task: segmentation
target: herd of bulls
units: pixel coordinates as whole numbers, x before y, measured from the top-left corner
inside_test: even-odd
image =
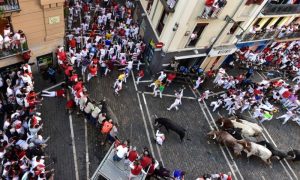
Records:
[[[233,150],[235,155],[241,155],[242,150],[247,154],[247,158],[253,155],[260,157],[263,161],[269,165],[271,165],[271,157],[277,157],[280,161],[284,158],[289,160],[298,161],[300,160],[300,150],[293,149],[287,152],[284,152],[278,149],[274,146],[266,141],[258,141],[252,140],[261,135],[263,130],[258,124],[250,122],[246,120],[240,119],[238,117],[228,118],[220,117],[216,122],[221,130],[215,130],[211,131],[207,134],[209,138],[215,140],[219,143],[228,147]]]

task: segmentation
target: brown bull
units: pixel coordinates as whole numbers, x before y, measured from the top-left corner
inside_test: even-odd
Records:
[[[233,150],[235,155],[240,155],[242,150],[243,150],[243,146],[237,142],[239,141],[232,136],[232,135],[225,131],[218,131],[212,130],[214,131],[211,131],[207,134],[209,138],[214,139],[219,143],[227,146]]]

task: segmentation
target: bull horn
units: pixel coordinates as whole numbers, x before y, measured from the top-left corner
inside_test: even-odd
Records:
[[[245,147],[249,147],[247,142],[245,142]]]
[[[220,127],[223,127],[224,126],[224,122],[222,120]]]
[[[216,139],[217,137],[216,133],[214,133],[214,137],[211,139]]]

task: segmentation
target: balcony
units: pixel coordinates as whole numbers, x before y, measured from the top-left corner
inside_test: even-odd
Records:
[[[217,19],[219,15],[223,8],[223,7],[221,8],[213,8],[208,12],[206,12],[205,8],[203,12],[203,13],[196,18],[201,19]]]
[[[275,15],[292,14],[299,14],[300,12],[300,5],[298,4],[275,4],[267,3],[263,9],[262,12],[263,15]]]
[[[274,38],[277,33],[276,31],[272,31],[268,32],[258,32],[254,34],[252,33],[247,33],[242,39],[242,41],[255,41],[266,40]]]
[[[24,46],[20,45],[19,48],[15,48],[13,49],[10,47],[6,49],[4,47],[1,51],[0,49],[0,60],[3,59],[4,59],[15,56],[20,55],[25,52],[29,50],[28,47],[27,41],[22,45]]]
[[[1,11],[5,12],[3,13],[10,12],[20,11],[19,1],[17,0],[0,0],[0,11]]]
[[[177,3],[178,0],[160,0],[164,7],[165,11],[167,11],[169,13],[174,13],[175,11],[175,7]]]
[[[277,37],[274,39],[278,42],[293,41],[295,41],[300,40],[300,31],[294,31],[296,32],[288,33],[279,33]]]

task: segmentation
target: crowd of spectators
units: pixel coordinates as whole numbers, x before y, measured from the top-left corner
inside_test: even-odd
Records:
[[[213,106],[213,111],[221,107],[227,109],[229,115],[234,115],[248,111],[251,113],[252,117],[258,119],[261,123],[265,121],[271,121],[278,110],[285,111],[285,114],[276,119],[283,119],[282,125],[291,120],[295,122],[300,126],[300,102],[298,99],[299,85],[297,84],[293,85],[282,79],[274,81],[264,80],[261,82],[254,82],[249,78],[253,75],[253,71],[251,69],[245,74],[241,74],[235,77],[227,75],[224,69],[221,68],[218,72],[215,78],[214,83],[218,86],[222,87],[227,90],[226,93],[220,95],[220,96],[217,100],[212,102],[209,106]]]
[[[20,30],[13,32],[10,24],[7,24],[4,29],[3,33],[0,34],[0,55],[6,55],[11,52],[20,52],[27,49],[26,41],[26,37],[23,31],[21,30]]]
[[[258,70],[270,70],[270,69],[283,71],[287,71],[291,75],[296,75],[299,71],[300,63],[299,49],[300,45],[300,41],[292,41],[288,42],[284,42],[280,43],[275,42],[270,44],[260,52],[256,52],[247,47],[241,49],[236,52],[236,62],[242,64],[246,68],[252,67]]]
[[[52,179],[54,176],[54,169],[47,170],[46,162],[48,157],[45,153],[46,144],[50,137],[45,139],[42,135],[42,131],[44,123],[41,114],[38,110],[41,105],[42,100],[34,90],[34,81],[30,65],[25,63],[18,68],[4,73],[0,79],[1,93],[1,118],[4,118],[4,122],[2,130],[0,132],[0,156],[2,168],[1,177],[4,179]]]

